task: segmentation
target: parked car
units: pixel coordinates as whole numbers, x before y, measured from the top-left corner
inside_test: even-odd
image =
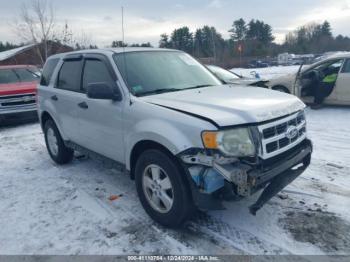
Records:
[[[10,116],[24,114],[22,113],[33,112],[36,116],[36,87],[40,78],[41,77],[37,74],[38,70],[36,67],[28,65],[17,65],[13,66],[0,66],[0,120],[6,118]]]
[[[266,68],[270,66],[268,62],[259,60],[253,60],[248,64],[248,68]]]
[[[215,76],[221,80],[223,84],[230,84],[245,85],[261,87],[267,87],[266,83],[269,82],[266,80],[253,77],[250,78],[241,76],[218,66],[212,65],[206,65],[206,66]]]
[[[97,156],[113,163],[135,180],[139,198],[146,212],[156,221],[167,226],[179,226],[198,208],[202,210],[223,209],[222,201],[247,197],[264,189],[259,199],[249,209],[253,215],[272,197],[304,171],[310,163],[312,145],[306,134],[305,105],[295,96],[260,88],[235,87],[223,84],[202,65],[189,55],[180,51],[151,48],[126,48],[122,49],[88,50],[56,55],[49,58],[44,67],[43,74],[38,90],[38,112],[49,155],[58,164],[66,164],[72,160],[75,149],[89,156]]]
[[[298,72],[270,80],[268,84],[269,88],[280,91],[296,95],[306,102],[312,102],[313,100],[314,85],[321,82],[327,71],[337,72],[338,76],[332,92],[325,100],[323,104],[338,105],[350,105],[350,53],[340,53],[335,55],[329,56],[325,59],[317,62],[309,66],[301,66]]]

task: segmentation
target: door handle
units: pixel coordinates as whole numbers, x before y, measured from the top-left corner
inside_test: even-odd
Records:
[[[78,104],[79,107],[83,109],[88,109],[88,104],[86,102],[82,102]]]
[[[51,100],[56,101],[58,101],[58,97],[56,95],[52,95],[54,96],[51,96]]]

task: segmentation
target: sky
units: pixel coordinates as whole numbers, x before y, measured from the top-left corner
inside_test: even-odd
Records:
[[[247,21],[253,18],[262,20],[273,27],[273,33],[278,43],[283,42],[285,34],[302,25],[312,22],[322,22],[327,19],[331,24],[334,35],[341,34],[350,36],[350,0],[247,0],[243,1],[227,0],[175,0],[171,1],[159,0],[47,0],[53,2],[56,20],[56,29],[60,30],[66,21],[76,37],[87,36],[93,44],[103,47],[110,45],[112,40],[122,40],[121,19],[121,6],[124,6],[125,42],[132,43],[151,42],[154,46],[158,46],[159,36],[163,33],[171,34],[173,29],[183,26],[187,26],[193,31],[197,28],[207,25],[214,26],[225,38],[229,38],[229,30],[233,21],[242,17]],[[13,28],[14,22],[19,16],[21,3],[31,0],[0,0],[0,41],[8,41],[16,43],[23,41]]]

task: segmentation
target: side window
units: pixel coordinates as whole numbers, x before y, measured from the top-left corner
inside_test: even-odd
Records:
[[[343,63],[343,60],[339,60],[337,61],[336,61],[330,65],[329,64],[328,70],[329,70],[333,73],[339,73],[341,67]]]
[[[80,86],[81,72],[81,67],[82,61],[80,60],[69,60],[64,62],[60,70],[57,81],[57,88],[62,89],[78,92],[81,92]]]
[[[92,83],[106,82],[112,85],[113,85],[114,81],[105,63],[99,60],[93,59],[89,59],[85,61],[85,63],[83,77],[83,90],[86,90],[88,85]]]
[[[1,69],[0,72],[0,84],[4,84],[15,83],[20,81],[16,74],[15,74],[13,70],[9,69]]]
[[[37,75],[33,72],[28,69],[24,68],[20,68],[22,69],[14,69],[15,73],[19,76],[21,82],[27,82],[38,81],[39,77],[38,75]]]
[[[347,59],[345,63],[344,64],[343,68],[342,69],[342,73],[350,73],[350,59]]]
[[[52,59],[48,60],[44,67],[43,72],[41,78],[40,85],[44,86],[48,86],[55,68],[56,68],[57,64],[59,60],[57,57],[56,59]]]

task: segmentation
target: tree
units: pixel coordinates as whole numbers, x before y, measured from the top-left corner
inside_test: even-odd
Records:
[[[243,20],[245,19],[240,18],[239,20],[235,20],[233,23],[232,28],[228,31],[232,33],[231,35],[231,39],[235,41],[241,41],[245,39],[246,38],[247,30],[247,26],[245,21]]]
[[[46,60],[49,54],[50,48],[48,42],[55,40],[55,34],[54,30],[55,18],[53,6],[51,1],[49,2],[46,0],[31,0],[28,2],[23,2],[21,6],[19,20],[16,24],[16,29],[17,31],[24,41],[29,42],[36,44],[42,43],[43,49],[43,53],[38,46],[37,48],[37,53],[43,64]]]
[[[134,43],[129,46],[132,47],[152,47],[151,43],[150,42],[146,42],[144,43],[140,43],[142,44],[136,43]]]
[[[258,41],[265,45],[270,44],[274,40],[274,36],[272,34],[272,27],[269,25],[264,23],[263,21],[257,20],[252,19],[249,23],[248,25],[248,29],[246,35],[246,39]]]
[[[288,34],[286,38],[284,46],[290,51],[298,53],[320,53],[333,50],[339,48],[337,43],[338,41],[333,37],[331,27],[329,21],[325,21],[322,24],[312,23],[307,24],[300,27],[293,32]]]
[[[16,45],[8,42],[4,43],[0,41],[0,52],[12,49],[19,47],[19,45]]]
[[[202,28],[196,30],[194,38],[194,54],[199,57],[213,57],[215,58],[222,55],[225,44],[225,42],[221,35],[216,31],[215,27],[210,27],[206,25]]]
[[[117,40],[115,41],[113,41],[111,45],[112,48],[122,47],[126,47],[129,46],[125,43],[122,42],[124,41]]]
[[[328,21],[324,21],[324,22],[321,27],[321,31],[323,36],[330,37],[332,37],[332,30],[329,22]]]
[[[175,49],[181,50],[192,54],[193,50],[193,35],[190,31],[188,27],[185,26],[174,30],[172,34],[171,35],[171,47]]]
[[[159,46],[161,48],[169,48],[171,47],[171,43],[169,41],[169,37],[168,35],[164,33],[164,35],[163,33],[160,37]]]

